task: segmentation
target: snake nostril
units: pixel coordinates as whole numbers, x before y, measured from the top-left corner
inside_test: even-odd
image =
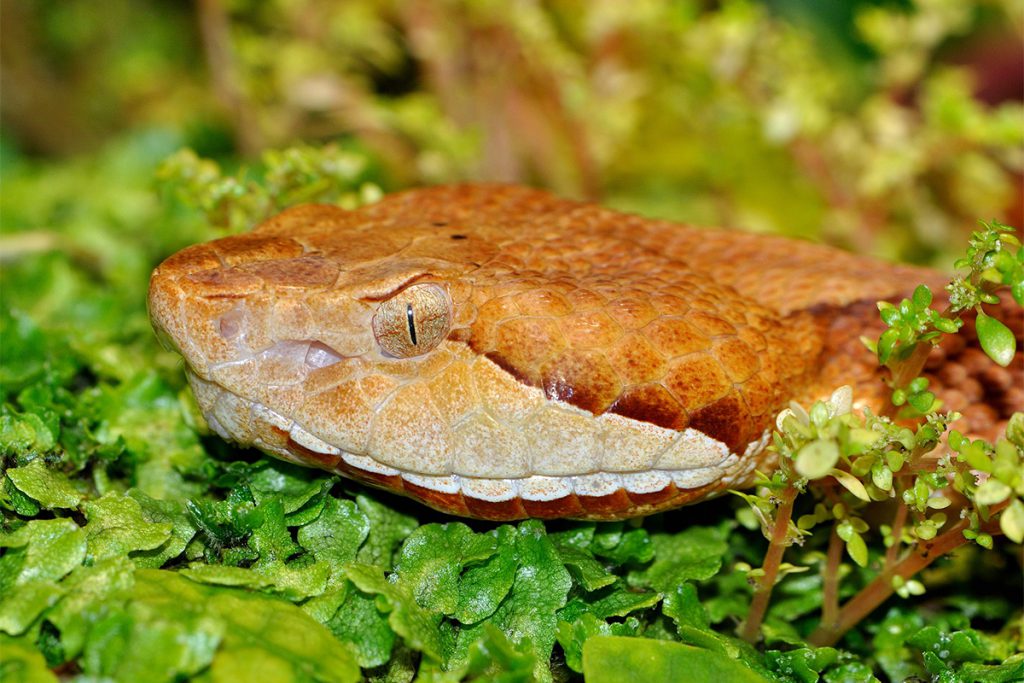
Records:
[[[313,341],[310,344],[305,356],[305,364],[312,369],[322,368],[336,363],[341,361],[343,356],[329,346],[318,341]]]

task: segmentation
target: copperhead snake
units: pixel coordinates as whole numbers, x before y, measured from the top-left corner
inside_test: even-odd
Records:
[[[157,334],[184,357],[189,381],[211,428],[226,439],[406,495],[447,513],[496,520],[558,517],[612,519],[643,515],[693,502],[752,483],[755,470],[772,468],[766,445],[778,411],[794,400],[806,406],[841,385],[853,385],[856,396],[877,409],[885,391],[873,359],[857,338],[879,333],[875,301],[908,295],[917,284],[943,281],[935,271],[884,263],[827,247],[782,238],[702,229],[629,215],[518,186],[464,185],[406,191],[352,212],[325,205],[296,206],[248,232],[189,247],[165,260],[152,275],[148,304]],[[968,344],[940,351],[930,367],[939,395],[984,430],[1024,405],[1023,370],[998,368]]]

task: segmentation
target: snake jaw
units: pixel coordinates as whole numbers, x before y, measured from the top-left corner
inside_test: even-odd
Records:
[[[743,486],[751,480],[756,463],[761,463],[768,433],[749,447],[743,457],[725,452],[722,460],[711,459],[701,466],[692,461],[681,469],[648,469],[641,471],[601,472],[572,476],[532,475],[508,478],[474,477],[455,474],[421,474],[386,465],[371,457],[350,452],[326,442],[301,425],[266,406],[232,394],[214,382],[208,382],[189,372],[190,383],[212,429],[224,438],[252,445],[288,461],[335,471],[373,486],[401,492],[442,511],[494,520],[511,520],[530,516],[548,518],[569,516],[584,519],[613,519],[651,513],[665,507],[713,496],[730,486]]]

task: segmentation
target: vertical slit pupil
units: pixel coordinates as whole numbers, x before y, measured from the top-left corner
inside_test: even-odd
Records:
[[[407,313],[407,321],[410,339],[413,346],[418,345],[415,324],[413,307],[412,307],[411,303],[407,303],[406,311]]]

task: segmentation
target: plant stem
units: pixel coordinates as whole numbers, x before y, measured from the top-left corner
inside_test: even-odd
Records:
[[[233,120],[236,143],[240,152],[247,157],[254,156],[262,146],[261,135],[252,108],[246,98],[241,83],[231,44],[230,23],[227,10],[220,0],[198,0],[197,11],[201,38],[211,77],[214,92],[228,111]]]
[[[929,342],[920,342],[915,345],[914,351],[908,357],[895,363],[890,369],[892,378],[890,384],[893,389],[903,388],[920,375],[934,346]],[[889,400],[880,414],[890,418],[895,417],[901,407]]]
[[[937,345],[937,340],[928,342],[917,342],[909,356],[892,364],[888,365],[891,375],[890,386],[893,390],[903,388],[920,375],[933,348]],[[900,408],[890,401],[884,407],[881,414],[887,417],[894,417]],[[947,305],[940,315],[945,318],[952,312],[952,305]]]
[[[900,388],[907,386],[914,379],[918,377],[923,369],[929,355],[933,348],[933,344],[926,342],[919,342],[915,347],[913,352],[906,359],[899,361],[893,371],[893,387]]]
[[[842,607],[833,623],[823,623],[808,637],[808,642],[817,647],[834,645],[844,634],[885,601],[894,593],[893,578],[897,576],[907,579],[919,572],[940,557],[968,542],[962,532],[971,526],[970,519],[962,519],[948,530],[930,541],[920,543],[917,549],[906,556],[888,571],[884,571],[846,603]],[[993,520],[981,526],[988,533],[998,533],[998,520]]]
[[[839,571],[841,564],[843,548],[843,543],[837,532],[837,526],[833,525],[829,541],[826,562],[823,568],[823,589],[822,624],[835,624],[837,619],[839,604]]]
[[[892,542],[886,552],[883,569],[883,572],[891,571],[897,559],[899,551],[902,545],[902,530],[905,524],[909,511],[908,506],[901,501],[898,505],[891,529],[891,538]]]
[[[788,544],[786,542],[795,499],[798,492],[794,486],[787,486],[780,494],[781,500],[772,529],[772,534],[762,567],[763,573],[757,584],[747,618],[742,625],[739,634],[745,641],[753,643],[759,639],[761,627],[778,574],[784,552]]]

